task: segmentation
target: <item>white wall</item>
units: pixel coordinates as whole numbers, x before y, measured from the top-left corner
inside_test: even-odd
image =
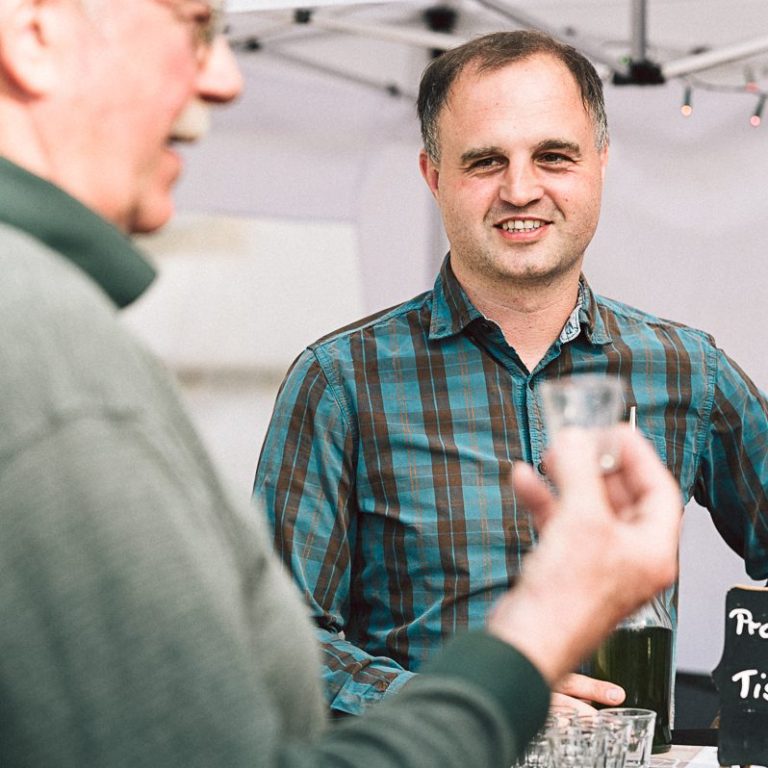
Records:
[[[175,370],[195,418],[223,470],[244,496],[248,493],[278,387],[292,358],[318,335],[317,328],[332,329],[359,317],[363,309],[357,234],[350,223],[313,221],[300,224],[282,219],[181,213],[164,231],[143,241],[161,272],[148,294],[122,314],[125,322],[146,338],[147,344]]]
[[[188,172],[177,197],[183,211],[275,218],[306,235],[314,223],[346,225],[355,236],[355,256],[338,272],[327,259],[320,262],[327,279],[303,278],[299,265],[313,259],[321,242],[309,236],[283,247],[258,280],[246,281],[248,301],[232,304],[223,285],[202,290],[211,306],[195,305],[200,316],[227,322],[227,340],[241,345],[240,359],[253,358],[253,369],[234,378],[186,376],[191,405],[216,454],[243,493],[248,496],[258,450],[279,375],[304,343],[359,315],[390,305],[430,286],[444,250],[436,215],[417,171],[418,134],[411,103],[255,54],[243,60],[251,89],[239,105],[218,115],[214,134],[204,146],[188,153]],[[768,201],[765,193],[768,168],[768,126],[754,130],[747,122],[754,103],[741,96],[696,92],[694,117],[680,116],[681,88],[673,84],[663,87],[606,89],[613,144],[601,225],[587,256],[586,272],[596,290],[711,332],[763,389],[768,388],[768,349],[764,336],[768,274],[764,236]],[[693,507],[687,512],[682,551],[679,665],[686,670],[712,670],[721,654],[724,590],[746,580],[740,561],[719,539],[705,511]],[[272,355],[260,373],[255,339],[266,339],[271,350],[277,337],[282,363]],[[195,333],[181,334],[175,343],[196,346],[204,341],[207,323],[197,324]],[[154,338],[154,308],[148,304],[138,325]],[[250,303],[273,307],[267,318],[241,309]],[[424,61],[409,54],[404,65],[416,77]],[[298,314],[306,320],[299,334],[285,331]],[[214,274],[207,269],[197,275],[203,285]],[[210,259],[227,260],[226,247]],[[366,53],[375,60],[379,50],[372,44]],[[247,252],[264,259],[256,247]]]

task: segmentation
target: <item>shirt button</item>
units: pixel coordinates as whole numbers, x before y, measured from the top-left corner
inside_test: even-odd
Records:
[[[537,468],[538,472],[542,475],[546,475],[546,466],[544,462],[543,461],[538,463]]]

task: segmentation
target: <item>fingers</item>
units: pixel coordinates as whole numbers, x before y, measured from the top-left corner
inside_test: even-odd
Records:
[[[635,502],[635,498],[628,488],[623,476],[619,471],[607,474],[603,479],[607,499],[611,509],[614,513],[623,519],[628,519],[634,516],[635,512],[633,508]]]
[[[514,466],[512,472],[512,483],[516,497],[534,518],[536,526],[539,530],[545,526],[547,521],[554,512],[556,504],[551,492],[544,482],[538,477],[532,467],[521,461],[517,461]]]
[[[573,698],[556,692],[551,693],[550,710],[556,710],[560,708],[574,709],[578,716],[594,714],[596,710],[588,703],[577,698]]]
[[[669,517],[665,511],[671,507],[682,510],[682,500],[676,482],[660,461],[650,443],[627,425],[619,425],[612,430],[611,439],[617,450],[618,458],[616,470],[608,474],[602,472],[598,462],[598,453],[595,435],[587,430],[568,429],[558,433],[555,443],[546,456],[550,469],[550,475],[557,486],[564,508],[574,505],[579,509],[585,511],[607,508],[624,519],[634,518],[639,515],[650,514],[655,518],[664,517],[666,521],[664,528],[673,535],[679,520]]]
[[[581,674],[567,674],[555,687],[555,692],[574,698],[593,702],[598,704],[615,706],[624,701],[626,693],[621,687],[610,682],[598,680]]]

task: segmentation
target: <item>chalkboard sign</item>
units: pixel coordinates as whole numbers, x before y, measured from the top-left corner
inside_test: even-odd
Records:
[[[720,697],[720,726],[718,744],[718,760],[721,765],[755,765],[768,766],[768,588],[734,587],[726,595],[725,640],[722,658],[713,673]]]

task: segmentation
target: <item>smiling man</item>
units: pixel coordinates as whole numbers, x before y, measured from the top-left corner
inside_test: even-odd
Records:
[[[768,404],[765,397],[706,333],[660,319],[592,292],[582,272],[583,258],[598,223],[609,138],[601,82],[591,64],[575,50],[542,34],[518,31],[488,35],[441,55],[424,71],[418,105],[424,143],[420,169],[441,211],[450,249],[433,290],[319,340],[298,357],[282,386],[257,470],[255,490],[273,518],[277,549],[310,602],[323,646],[327,703],[338,713],[355,713],[401,689],[449,637],[482,623],[494,599],[519,577],[522,557],[535,545],[535,533],[509,482],[512,464],[524,461],[546,476],[542,454],[547,438],[541,416],[541,382],[587,371],[619,377],[624,384],[626,409],[637,408],[637,423],[677,478],[682,497],[707,507],[724,539],[743,557],[752,578],[768,578]],[[560,689],[565,693],[606,702],[623,693],[585,678],[572,677]],[[666,595],[674,617],[676,591]],[[569,579],[569,563],[562,562],[562,579]]]
[[[478,64],[468,65],[451,86],[450,95],[438,118],[437,144],[420,154],[421,172],[439,205],[451,249],[450,265],[454,276],[476,309],[496,322],[527,369],[532,372],[563,327],[575,304],[583,255],[597,227],[608,148],[606,131],[598,131],[583,101],[580,87],[564,62],[550,55],[537,54],[491,72]]]

